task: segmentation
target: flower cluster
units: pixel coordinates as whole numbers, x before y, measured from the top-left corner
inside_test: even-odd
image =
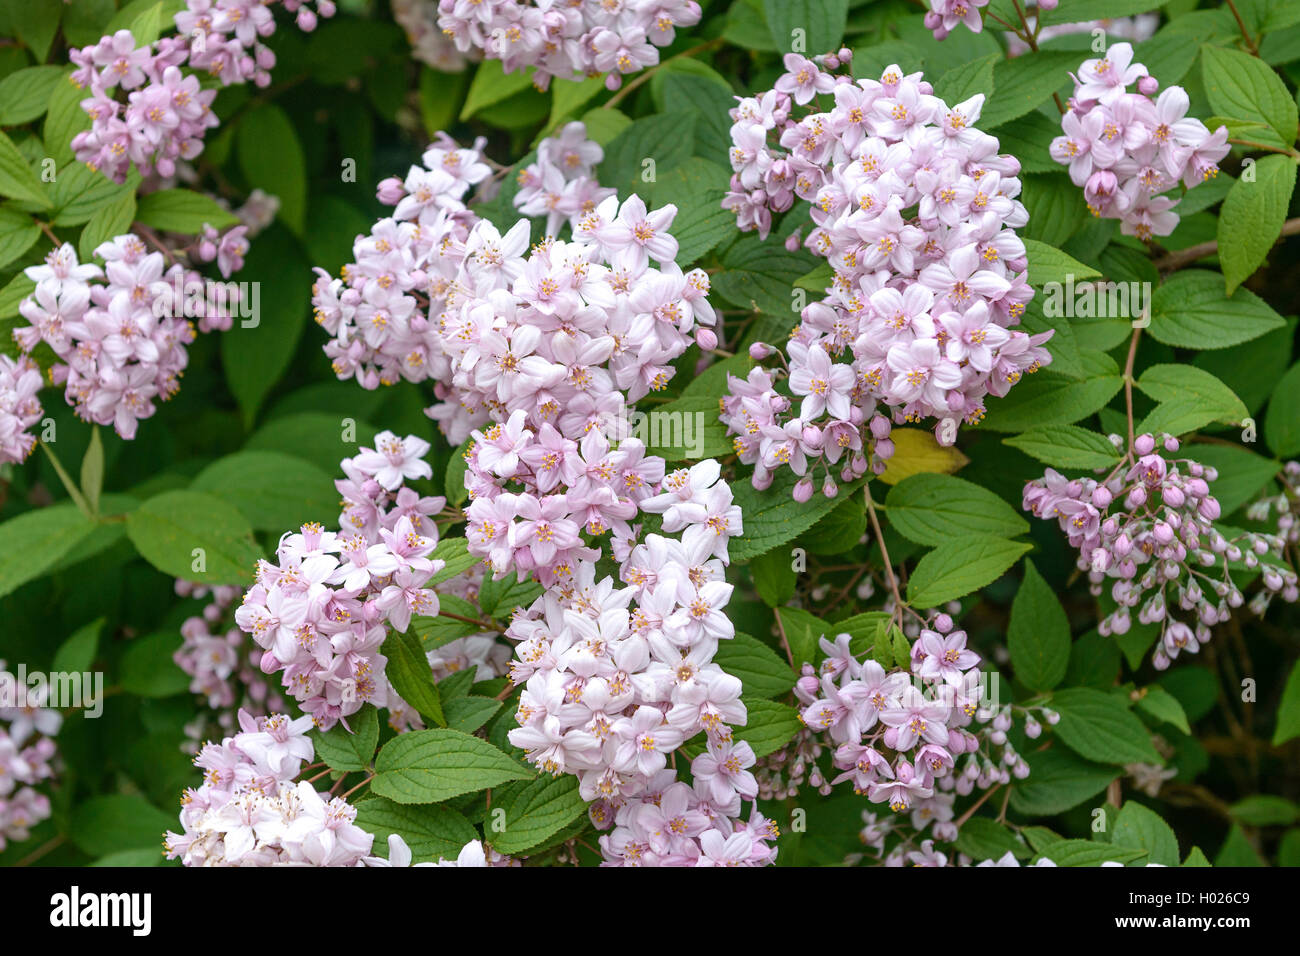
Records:
[[[179,579],[175,583],[175,591],[180,597],[211,598],[200,614],[189,617],[181,624],[182,646],[172,655],[175,662],[191,679],[189,690],[203,699],[206,709],[185,728],[189,752],[196,752],[199,744],[209,737],[213,726],[227,734],[235,730],[237,711],[245,711],[256,717],[286,710],[285,701],[267,682],[259,668],[260,652],[234,623],[231,612],[240,593],[238,587],[222,586],[210,587]]]
[[[0,354],[0,462],[24,462],[35,445],[35,437],[27,431],[40,420],[43,410],[37,395],[43,384],[39,368],[29,357],[22,355],[15,358]]]
[[[1171,234],[1180,220],[1174,209],[1178,201],[1162,194],[1182,181],[1188,190],[1217,175],[1219,162],[1229,151],[1227,127],[1221,126],[1213,133],[1198,119],[1186,117],[1190,98],[1182,87],[1170,86],[1153,99],[1159,84],[1142,63],[1134,63],[1132,45],[1123,42],[1112,44],[1102,57],[1084,61],[1079,69],[1069,110],[1062,116],[1063,135],[1053,140],[1050,151],[1054,161],[1067,166],[1073,183],[1083,189],[1086,202],[1094,215],[1121,220],[1121,232],[1144,240]],[[1135,83],[1137,92],[1127,91]]]
[[[69,58],[75,66],[71,82],[91,93],[80,105],[92,119],[92,128],[76,135],[71,142],[77,159],[118,182],[124,182],[132,162],[146,178],[172,179],[180,167],[200,153],[207,130],[219,124],[211,106],[218,90],[201,86],[198,75],[182,73],[182,67],[205,72],[224,86],[251,82],[266,87],[276,55],[261,41],[276,30],[269,0],[187,0],[185,8],[174,15],[177,34],[138,48],[131,31],[123,29],[93,45],[70,51]],[[319,16],[332,16],[336,8],[332,0],[316,0],[314,11],[309,0],[282,0],[286,10],[297,13],[297,25],[305,31],[313,30]]]
[[[455,44],[438,26],[438,0],[391,0],[393,17],[406,33],[414,58],[442,72],[449,73],[460,73],[471,60],[476,58],[477,50],[460,51]]]
[[[51,812],[49,797],[35,788],[56,775],[57,751],[54,739],[62,725],[62,716],[58,710],[43,706],[48,699],[49,686],[27,687],[17,683],[14,675],[7,672],[5,662],[0,659],[0,851],[4,850],[9,841],[22,842],[29,837],[31,828],[49,817]],[[20,702],[15,692],[26,694]]]
[[[1294,562],[1297,547],[1300,543],[1300,461],[1288,461],[1276,478],[1282,486],[1282,491],[1267,496],[1249,507],[1246,514],[1251,520],[1267,522],[1272,521],[1276,537],[1282,541],[1284,549],[1289,548]],[[1267,609],[1273,596],[1279,592],[1279,588],[1268,586],[1260,591],[1251,599],[1250,608],[1261,616]],[[1295,582],[1285,576],[1285,572],[1274,569],[1274,573],[1282,574],[1284,578],[1281,593],[1287,602],[1294,603],[1300,596]],[[1265,569],[1266,576],[1270,569]]]
[[[260,561],[254,586],[246,594],[235,615],[236,622],[263,650],[259,663],[263,673],[281,673],[283,686],[323,730],[369,703],[382,708],[397,698],[384,677],[386,660],[379,652],[390,626],[404,632],[413,616],[437,616],[439,596],[425,585],[446,563],[429,557],[438,542],[438,530],[431,518],[446,504],[442,497],[423,497],[403,484],[405,480],[431,477],[432,469],[421,457],[430,449],[428,443],[412,435],[401,440],[390,431],[377,434],[374,449],[366,448],[340,464],[346,478],[335,482],[344,504],[338,533],[310,523],[280,539],[276,563]]]
[[[156,400],[164,401],[175,395],[188,360],[186,346],[195,339],[195,327],[182,315],[198,310],[198,331],[230,329],[235,301],[223,293],[195,309],[186,290],[208,288],[199,274],[178,260],[168,266],[161,251],[150,252],[142,239],[128,233],[101,244],[93,253],[107,264],[103,269],[92,263],[80,264],[71,244],[60,245],[47,256],[44,264],[23,270],[37,285],[18,309],[29,325],[13,330],[14,339],[25,354],[44,341],[61,360],[50,369],[51,382],[65,386],[65,398],[82,420],[113,427],[123,439],[134,438],[139,420],[153,416]],[[26,391],[28,378],[20,378],[23,419],[41,414]],[[30,438],[18,437],[6,442],[5,453],[30,447]],[[225,264],[238,269],[243,246],[226,251],[237,258]]]
[[[556,136],[545,138],[538,146],[536,161],[523,169],[517,176],[519,188],[513,200],[515,207],[529,217],[546,216],[545,234],[552,236],[558,235],[562,224],[567,221],[572,231],[577,233],[581,219],[592,212],[603,201],[616,194],[616,189],[600,187],[594,176],[593,169],[604,157],[600,145],[587,139],[585,125],[580,122],[570,122]]]
[[[1275,535],[1251,532],[1222,533],[1215,525],[1221,510],[1208,485],[1218,478],[1217,470],[1188,458],[1175,458],[1181,444],[1174,436],[1146,434],[1136,437],[1131,453],[1104,479],[1083,478],[1071,480],[1048,468],[1043,478],[1026,484],[1023,507],[1041,519],[1056,517],[1071,546],[1078,550],[1078,568],[1088,572],[1094,595],[1100,595],[1105,580],[1112,579],[1110,595],[1118,606],[1099,623],[1102,635],[1127,633],[1132,625],[1131,609],[1138,608],[1137,622],[1161,627],[1152,663],[1163,670],[1182,652],[1194,653],[1211,638],[1211,627],[1228,619],[1232,608],[1240,607],[1245,599],[1231,575],[1232,565],[1259,570],[1266,590],[1293,602],[1297,597],[1296,573],[1284,565],[1265,563],[1261,558],[1282,553],[1283,541]],[[1173,616],[1173,605],[1194,617],[1191,625]],[[1120,448],[1123,440],[1113,434],[1111,441]]]
[[[923,21],[926,28],[931,30],[936,40],[943,41],[958,24],[964,24],[971,32],[980,33],[983,29],[983,20],[979,10],[988,5],[989,0],[928,0],[930,9],[926,13]],[[1039,0],[1038,5],[1044,9],[1053,9],[1060,0]]]
[[[374,836],[355,825],[356,809],[340,798],[320,795],[308,781],[293,782],[315,751],[307,734],[313,724],[311,716],[293,719],[281,714],[256,719],[242,710],[239,715],[239,732],[217,743],[207,742],[194,759],[205,774],[201,787],[187,790],[180,800],[182,833],[168,832],[163,845],[168,859],[180,858],[185,866],[267,866],[278,865],[355,866],[370,854]]]
[[[613,91],[621,85],[623,76],[659,63],[658,49],[674,42],[676,28],[696,25],[702,12],[696,0],[647,0],[643,2],[614,4],[531,2],[527,0],[440,0],[438,23],[460,51],[480,50],[487,58],[499,60],[507,73],[533,66],[535,85],[544,92],[553,77],[564,80],[606,74],[606,86]]]
[[[785,57],[786,72],[769,92],[741,101],[733,112],[732,184],[723,204],[737,213],[740,228],[768,234],[772,214],[791,208],[796,197],[809,201],[813,228],[804,243],[833,266],[834,282],[823,299],[804,308],[778,372],[756,367],[746,381],[732,377],[723,414],[742,462],[755,465],[754,483],[763,488],[782,465],[805,477],[813,460],[824,459],[826,493],[836,491],[831,469],[843,456],[842,480],[883,468],[891,424],[934,418],[940,442],[952,444],[959,420],[973,425],[983,419],[985,395],[1003,396],[1023,375],[1051,362],[1043,344],[1052,332],[1033,335],[1015,329],[1032,294],[1025,275],[1027,253],[1015,230],[1027,221],[1015,157],[998,154],[998,141],[974,128],[984,101],[980,94],[950,108],[917,73],[908,75],[891,65],[877,81],[830,72],[848,61],[849,50],[816,61],[793,53]],[[775,377],[783,374],[800,402],[797,415],[785,416],[791,401],[774,390]],[[820,97],[833,101],[828,112],[796,111]],[[776,350],[757,342],[750,355],[762,361]],[[796,498],[813,494],[811,475],[797,484]]]
[[[951,842],[959,835],[953,808],[956,797],[1026,777],[1030,768],[1006,738],[1013,720],[1011,707],[999,705],[979,667],[981,657],[966,646],[967,637],[945,612],[935,615],[913,644],[909,669],[887,669],[875,660],[859,661],[847,633],[819,641],[825,655],[819,675],[806,666],[794,692],[804,706],[801,717],[808,729],[825,737],[827,747],[832,747],[832,767],[840,772],[828,784],[846,782],[872,802],[885,804],[896,813],[909,812],[914,836],[929,828],[935,840]],[[883,854],[887,836],[900,828],[894,821],[872,816],[862,842]],[[1042,725],[1027,711],[1024,722],[1027,736],[1037,737]],[[896,845],[892,854],[901,857],[910,839]]]

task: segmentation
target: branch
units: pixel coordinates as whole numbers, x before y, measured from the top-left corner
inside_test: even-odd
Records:
[[[1170,253],[1155,261],[1156,268],[1161,272],[1172,272],[1218,251],[1218,240],[1211,240]],[[1300,233],[1300,216],[1286,221],[1283,225],[1279,234],[1278,239]]]

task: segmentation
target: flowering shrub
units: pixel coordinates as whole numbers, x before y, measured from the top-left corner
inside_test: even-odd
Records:
[[[0,863],[221,866],[1143,866],[1300,864],[1300,677],[1296,645],[1300,525],[1300,384],[1293,289],[1300,17],[1277,3],[773,0],[542,3],[447,0],[37,0],[0,11],[0,717]]]

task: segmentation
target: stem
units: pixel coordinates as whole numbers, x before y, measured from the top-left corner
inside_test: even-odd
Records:
[[[15,867],[25,867],[38,860],[59,847],[67,841],[65,835],[59,835],[48,841],[14,864]]]
[[[1132,335],[1123,375],[1125,391],[1128,448],[1131,455],[1133,452],[1135,439],[1132,389],[1133,385],[1133,371],[1138,343],[1141,333],[1141,328],[1135,328]]]
[[[1280,147],[1246,139],[1236,138],[1229,138],[1228,142],[1261,150],[1290,156],[1294,157],[1298,155],[1295,149],[1288,147]]]
[[[795,664],[793,654],[785,631],[783,622],[779,613],[775,613],[775,617],[778,629],[781,644],[785,651],[792,670],[799,671],[799,665]]]
[[[50,445],[43,440],[38,443],[48,456],[63,486],[80,511],[93,521],[94,517],[88,503],[80,490],[63,467]]]
[[[371,774],[358,784],[341,795],[341,799],[345,800],[354,793],[371,782],[374,778],[374,774]]]
[[[996,792],[1003,786],[999,784],[985,791],[977,801],[970,807],[954,822],[954,826],[958,829],[973,816],[976,811]]]
[[[1254,41],[1250,35],[1244,22],[1233,0],[1226,0],[1227,4],[1233,15],[1236,21],[1248,48],[1252,55],[1258,57],[1259,53],[1258,49]]]
[[[632,81],[623,85],[602,107],[608,109],[613,108],[635,89],[652,78],[654,74],[666,64],[674,60],[686,57],[715,48],[723,44],[724,38],[718,37],[677,54],[644,71]]]
[[[501,632],[501,629],[494,624],[477,619],[460,615],[440,609],[438,616],[444,617],[477,626],[487,630]]]
[[[905,603],[902,598],[899,589],[898,582],[893,570],[870,490],[869,485],[864,490],[864,494],[868,512],[873,531],[880,548],[888,585],[895,600],[895,611],[898,615],[898,621],[900,628],[903,622],[902,609]]]
[[[1210,240],[1169,254],[1155,261],[1156,268],[1162,272],[1172,272],[1206,256],[1218,251],[1218,240]],[[1286,221],[1281,228],[1278,239],[1300,233],[1300,216]]]

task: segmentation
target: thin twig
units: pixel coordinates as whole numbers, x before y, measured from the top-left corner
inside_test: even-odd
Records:
[[[1168,254],[1153,263],[1160,272],[1172,272],[1218,251],[1218,240],[1210,240]],[[1278,239],[1300,233],[1300,217],[1285,221],[1279,233]]]

